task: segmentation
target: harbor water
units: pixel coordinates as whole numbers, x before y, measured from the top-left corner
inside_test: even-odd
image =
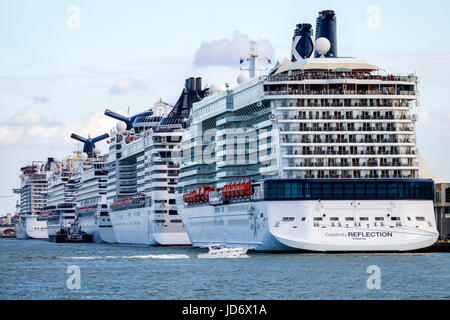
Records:
[[[57,244],[42,240],[0,239],[0,299],[213,299],[286,299],[290,300],[323,299],[450,299],[449,253],[324,254],[249,253],[246,258],[226,259],[199,259],[198,255],[207,251],[188,247],[159,247],[101,244]],[[73,274],[73,270],[79,270],[79,289],[71,287],[68,280]],[[374,268],[379,271],[379,288],[369,289]]]

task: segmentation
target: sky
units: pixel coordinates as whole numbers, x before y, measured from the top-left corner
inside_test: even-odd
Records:
[[[416,73],[420,78],[419,86],[421,106],[414,109],[420,120],[416,124],[418,147],[423,157],[442,180],[450,181],[450,118],[449,99],[445,98],[450,89],[450,51],[448,10],[450,6],[449,1],[366,1],[362,0],[308,1],[295,0],[289,1],[259,1],[147,0],[46,1],[0,0],[0,165],[0,213],[13,212],[17,196],[12,196],[11,189],[19,186],[19,168],[35,160],[44,160],[48,157],[62,158],[72,154],[80,145],[68,137],[74,132],[83,136],[105,134],[117,122],[102,115],[106,107],[125,114],[128,110],[136,113],[150,107],[158,100],[175,103],[188,76],[202,77],[204,85],[229,83],[233,86],[239,73],[239,58],[247,56],[250,40],[257,40],[260,56],[280,61],[289,56],[293,32],[297,23],[315,23],[318,12],[325,9],[335,10],[337,17],[338,55],[364,58],[394,74]],[[104,142],[97,146],[104,151],[108,148]]]

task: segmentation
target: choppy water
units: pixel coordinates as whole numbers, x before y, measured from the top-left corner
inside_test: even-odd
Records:
[[[56,244],[38,240],[1,239],[0,244],[0,299],[450,299],[450,253],[360,254],[283,254],[249,253],[247,259],[199,259],[197,255],[206,251],[184,247],[173,248],[100,244]],[[80,266],[81,290],[71,290],[67,288],[66,281],[69,276],[66,272],[70,265]],[[381,289],[368,290],[366,283],[370,275],[366,272],[369,265],[378,265],[381,271]]]

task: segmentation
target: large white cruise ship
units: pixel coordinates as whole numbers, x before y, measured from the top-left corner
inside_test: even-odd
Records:
[[[21,188],[16,191],[20,194],[20,203],[19,218],[15,220],[15,224],[17,232],[17,238],[22,239],[48,239],[46,220],[42,215],[47,204],[47,192],[48,178],[50,174],[50,169],[54,160],[50,157],[47,162],[43,161],[34,161],[29,165],[22,168],[20,177],[21,181]]]
[[[76,185],[75,194],[76,206],[74,228],[79,228],[82,230],[75,230],[84,234],[91,235],[94,242],[102,242],[113,243],[117,242],[111,222],[108,205],[106,199],[108,176],[108,170],[107,155],[100,155],[99,150],[95,148],[95,143],[105,139],[109,137],[108,133],[95,138],[84,138],[72,133],[72,138],[84,143],[83,152],[80,157],[80,162],[76,172],[72,179]]]
[[[178,213],[183,221],[193,246],[205,246],[211,243],[222,243],[230,247],[241,246],[257,250],[278,251],[292,250],[325,252],[378,251],[408,251],[431,246],[438,237],[433,209],[433,181],[419,179],[414,126],[416,118],[411,112],[418,104],[417,77],[413,74],[406,76],[393,76],[362,59],[337,57],[336,18],[333,10],[321,11],[317,20],[315,41],[311,24],[298,24],[293,40],[291,59],[278,64],[266,76],[255,76],[256,51],[250,54],[250,77],[240,74],[237,87],[219,91],[217,86],[211,87],[208,96],[193,106],[190,119],[190,126],[182,137],[182,159],[177,197]]]
[[[47,225],[47,230],[49,241],[56,242],[64,242],[66,238],[69,228],[75,219],[75,205],[76,207],[75,190],[77,185],[72,178],[79,164],[79,159],[72,158],[54,163],[48,180],[47,205],[44,212],[40,217],[46,217]]]
[[[192,104],[203,98],[204,92],[201,88],[201,78],[191,78],[186,80],[185,88],[175,106],[171,106],[161,101],[157,102],[152,110],[130,117],[125,117],[106,109],[105,114],[120,121],[116,129],[111,132],[111,141],[109,157],[108,201],[110,204],[112,224],[119,243],[155,245],[189,245],[190,241],[182,222],[177,213],[175,194],[175,187],[178,183],[179,165],[175,162],[179,158],[181,137],[183,133],[183,126],[188,117]]]

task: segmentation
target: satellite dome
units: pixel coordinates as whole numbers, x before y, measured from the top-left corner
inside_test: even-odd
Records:
[[[318,38],[315,42],[315,49],[317,53],[321,56],[325,55],[329,51],[331,47],[331,43],[330,42],[327,38],[321,37],[322,38]]]
[[[220,85],[216,84],[212,84],[209,88],[209,93],[211,94],[222,91],[223,89],[224,88]]]
[[[84,160],[88,158],[88,154],[84,152],[80,155],[80,158]]]
[[[122,132],[126,130],[126,124],[122,122],[118,122],[116,125],[116,128],[118,132]]]
[[[102,155],[101,154],[101,150],[97,148],[95,148],[94,151],[93,151],[96,156]]]
[[[237,78],[237,83],[240,84],[241,84],[249,80],[250,80],[250,78],[248,74],[245,74],[244,73],[240,74]]]

